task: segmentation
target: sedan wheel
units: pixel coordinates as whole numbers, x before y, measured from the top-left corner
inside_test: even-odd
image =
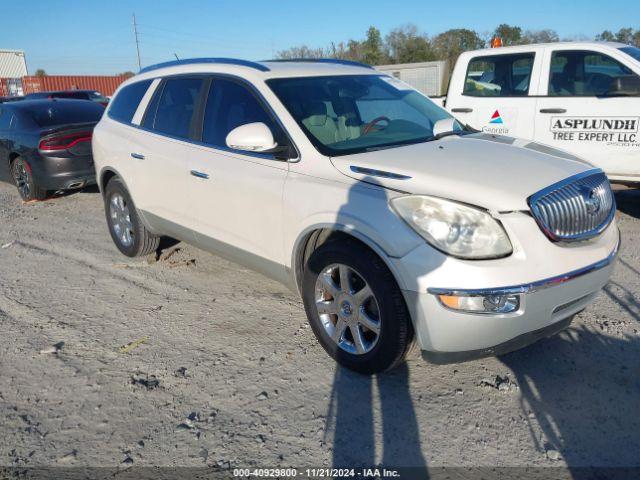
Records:
[[[25,159],[21,157],[17,157],[12,162],[10,166],[11,173],[19,194],[23,201],[43,200],[47,198],[47,190],[39,186],[36,182],[32,174],[31,168]]]
[[[30,198],[31,187],[30,184],[30,176],[27,170],[24,162],[20,161],[16,161],[13,166],[13,176],[19,193],[24,200]]]
[[[343,264],[331,264],[318,277],[316,283],[316,307],[318,315],[327,334],[342,350],[355,355],[362,355],[371,351],[377,343],[381,333],[381,318],[378,303],[371,289],[365,280],[355,269]]]

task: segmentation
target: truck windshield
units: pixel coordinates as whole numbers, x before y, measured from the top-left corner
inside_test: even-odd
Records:
[[[638,61],[640,61],[640,48],[634,47],[628,46],[630,47],[624,47],[620,48],[621,51],[627,54],[633,58]]]
[[[271,79],[266,82],[292,115],[314,145],[323,155],[337,156],[428,141],[434,138],[433,127],[438,120],[452,118],[447,112],[407,85],[393,77],[374,75],[345,75],[333,76]],[[461,131],[462,127],[456,123],[455,129]]]

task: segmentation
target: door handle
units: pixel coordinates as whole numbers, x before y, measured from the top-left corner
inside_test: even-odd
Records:
[[[471,108],[452,108],[452,112],[457,113],[469,113],[473,112],[473,109]]]
[[[567,110],[562,108],[542,108],[544,109],[540,109],[540,113],[551,114],[557,114],[566,113]]]
[[[203,179],[209,179],[209,174],[195,170],[191,170],[190,173],[193,176]]]
[[[142,160],[146,157],[145,156],[141,154],[137,153],[131,153],[131,157],[135,159]]]

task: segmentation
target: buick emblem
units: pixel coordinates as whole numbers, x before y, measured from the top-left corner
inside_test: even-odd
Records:
[[[581,190],[581,194],[588,214],[593,215],[597,214],[600,210],[601,206],[601,202],[600,198],[597,193],[596,189],[584,186]]]

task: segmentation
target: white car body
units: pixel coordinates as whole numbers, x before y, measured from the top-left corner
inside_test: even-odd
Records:
[[[640,90],[634,95],[561,94],[553,91],[551,84],[552,58],[556,55],[564,56],[569,52],[587,52],[611,59],[627,69],[630,76],[635,75],[640,83],[640,61],[620,49],[631,47],[623,44],[604,42],[560,42],[556,43],[524,45],[469,51],[461,54],[454,68],[446,98],[435,99],[462,122],[484,132],[511,136],[531,140],[563,150],[586,159],[604,171],[612,181],[640,183]],[[481,72],[471,72],[470,64],[488,57],[518,54],[531,54],[535,56],[530,74],[528,93],[522,96],[499,96],[493,83],[478,81],[479,86],[493,91],[496,96],[477,96],[465,92],[465,82]],[[556,64],[554,72],[558,73],[561,66]]]
[[[586,307],[608,279],[620,239],[613,219],[601,233],[586,241],[568,244],[550,241],[532,217],[528,199],[546,187],[593,170],[592,166],[577,158],[524,141],[488,135],[450,136],[436,141],[331,158],[321,154],[265,81],[274,78],[337,75],[381,75],[375,70],[349,65],[310,63],[263,62],[264,70],[241,64],[180,62],[133,76],[121,88],[145,80],[152,80],[129,125],[110,118],[109,111],[118,97],[119,90],[94,132],[93,149],[98,183],[104,191],[106,180],[115,174],[124,180],[138,211],[151,231],[171,236],[232,259],[300,291],[305,249],[313,233],[322,230],[340,231],[363,242],[380,257],[393,274],[410,311],[419,348],[434,354],[492,350],[494,346],[546,330]],[[140,127],[144,113],[162,77],[193,74],[233,76],[251,85],[277,117],[296,147],[296,158],[280,161],[230,149],[216,149],[201,143],[171,138]],[[502,224],[512,244],[514,253],[503,258],[484,260],[464,260],[445,254],[429,244],[389,207],[389,200],[409,193],[445,198],[484,209]],[[523,295],[519,309],[513,313],[480,315],[450,310],[440,302],[434,293],[464,291],[486,293],[503,289]]]

